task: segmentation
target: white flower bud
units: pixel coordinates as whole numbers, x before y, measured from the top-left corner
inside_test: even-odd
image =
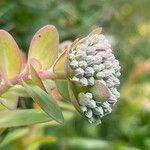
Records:
[[[92,118],[87,118],[88,121],[93,124],[97,125],[101,123],[101,121],[99,117],[100,116],[93,115],[95,116],[90,117]]]
[[[99,79],[103,79],[101,78],[105,77],[105,73],[101,72],[98,72],[96,75],[96,77]]]
[[[112,74],[111,70],[105,69],[107,70],[103,70],[103,72],[105,75],[105,77],[108,77],[112,75]]]
[[[70,65],[72,69],[76,69],[78,66],[78,61],[74,60],[70,63]]]
[[[88,77],[88,84],[92,86],[94,85],[94,77],[90,77],[89,79]]]
[[[103,116],[104,112],[103,113],[103,108],[100,106],[95,108],[94,107],[93,112],[96,116],[97,115]]]
[[[81,106],[83,105],[80,106],[82,111],[85,112],[87,111],[87,107],[85,106]]]
[[[76,55],[76,59],[82,59],[86,58],[86,52],[84,51],[79,50],[81,51],[77,51]]]
[[[93,115],[92,110],[90,109],[85,112],[85,116],[88,118],[91,118]]]
[[[115,76],[118,77],[122,74],[120,73],[119,71],[115,73]]]
[[[91,108],[95,108],[96,106],[96,102],[94,100],[90,100],[90,105],[86,105],[89,106]]]
[[[79,78],[83,76],[84,74],[84,70],[81,68],[77,68],[75,71],[75,73],[76,77],[80,77]]]
[[[94,75],[94,69],[91,67],[87,67],[85,70],[85,74],[88,78],[89,77]]]
[[[79,78],[78,78],[74,76],[72,79],[72,81],[77,82],[79,82]]]
[[[74,60],[75,58],[75,54],[71,53],[69,56],[70,61],[71,60]]]
[[[88,80],[84,77],[80,79],[80,82],[83,86],[87,86],[88,84]]]
[[[85,61],[79,61],[79,67],[83,68],[84,70],[87,66],[87,62]]]
[[[94,98],[93,97],[92,93],[86,93],[85,95],[90,99]]]
[[[90,55],[95,55],[97,52],[95,47],[93,46],[91,46],[87,48],[87,54]]]

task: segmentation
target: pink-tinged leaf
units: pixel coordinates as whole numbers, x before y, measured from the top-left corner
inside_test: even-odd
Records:
[[[96,34],[100,34],[102,32],[102,28],[100,27],[99,27],[95,29],[87,36],[91,36]]]
[[[72,41],[68,41],[70,40],[66,41],[65,41],[59,44],[59,52],[61,53],[65,51],[68,47],[68,46],[72,44]]]
[[[28,61],[33,58],[39,61],[42,65],[42,69],[45,70],[50,69],[51,65],[52,66],[56,59],[58,54],[59,36],[59,35],[56,28],[52,25],[46,25],[38,31],[37,31],[32,40],[30,46],[29,50]]]
[[[96,80],[93,87],[92,87],[90,91],[93,95],[95,100],[104,102],[105,101],[109,99],[110,95],[109,89],[108,88],[103,82],[103,80]]]
[[[0,30],[0,71],[3,72],[3,76],[5,76],[6,80],[11,78],[17,75],[21,70],[22,64],[21,53],[17,44],[11,35],[7,32],[3,30]]]

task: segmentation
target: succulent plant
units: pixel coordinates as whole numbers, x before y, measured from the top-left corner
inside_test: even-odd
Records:
[[[63,123],[63,115],[56,100],[57,99],[52,93],[52,89],[57,88],[57,89],[64,100],[71,100],[74,106],[90,123],[97,124],[101,122],[101,118],[112,111],[112,107],[117,101],[120,95],[117,88],[120,83],[118,78],[120,75],[120,68],[118,60],[116,60],[112,52],[110,44],[106,38],[101,32],[101,28],[98,28],[93,31],[86,37],[80,40],[78,39],[73,42],[68,41],[59,45],[59,36],[56,28],[51,25],[47,25],[38,31],[32,39],[27,60],[26,61],[25,56],[20,50],[12,36],[7,32],[3,30],[0,30],[0,57],[3,63],[0,63],[0,103],[10,109],[16,109],[15,114],[18,115],[23,114],[28,116],[28,114],[23,111],[18,111],[16,107],[19,96],[32,97],[35,102],[38,103],[42,110],[47,114],[46,119],[47,120],[53,119],[59,123]],[[10,126],[29,124],[40,122],[44,122],[46,120],[41,116],[45,115],[42,113],[37,120],[27,119],[24,123],[19,120]],[[15,105],[10,106],[8,99],[14,98]],[[34,110],[28,113],[31,113],[30,118],[36,114],[38,115],[38,111]],[[4,127],[8,126],[8,119],[6,122],[0,123],[0,126]],[[9,113],[7,113],[9,118]],[[43,121],[40,119],[43,118]]]

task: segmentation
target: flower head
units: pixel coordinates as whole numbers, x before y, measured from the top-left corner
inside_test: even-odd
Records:
[[[69,67],[71,71],[69,71],[69,75],[71,84],[72,84],[73,88],[77,87],[79,89],[73,92],[79,105],[78,106],[81,110],[86,119],[91,123],[98,124],[102,121],[99,119],[112,111],[112,105],[116,103],[120,95],[118,91],[117,90],[118,85],[119,87],[120,82],[118,78],[120,75],[120,68],[121,68],[112,51],[110,43],[104,35],[100,33],[100,29],[96,29],[90,34],[87,37],[77,41],[72,44],[69,55]]]

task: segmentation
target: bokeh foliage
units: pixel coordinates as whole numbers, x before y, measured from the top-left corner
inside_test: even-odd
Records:
[[[3,145],[1,149],[9,150],[14,149],[37,149],[38,147],[42,150],[51,149],[62,149],[83,150],[87,149],[94,150],[104,149],[121,150],[146,150],[150,149],[150,66],[150,46],[149,42],[150,36],[150,22],[149,18],[150,14],[150,1],[148,0],[99,0],[41,0],[0,0],[0,28],[7,30],[14,36],[20,47],[26,53],[27,51],[30,40],[36,30],[47,24],[54,24],[57,28],[59,32],[61,41],[68,40],[73,40],[77,37],[84,36],[97,26],[103,27],[103,33],[106,34],[112,43],[115,55],[119,60],[122,67],[121,85],[120,87],[121,97],[112,114],[104,118],[102,124],[98,126],[89,125],[77,112],[72,117],[72,112],[67,112],[67,117],[69,120],[63,125],[56,126],[57,124],[52,122],[52,123],[34,126],[34,130],[32,127],[26,128],[9,129],[1,132],[0,141],[1,139]],[[31,135],[28,130],[32,131]],[[27,105],[31,105],[29,101]]]

